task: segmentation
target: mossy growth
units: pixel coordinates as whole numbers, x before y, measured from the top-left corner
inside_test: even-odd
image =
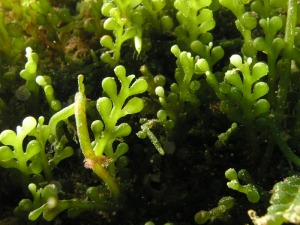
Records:
[[[190,0],[82,0],[78,1],[36,0],[0,0],[0,210],[0,223],[33,224],[109,224],[113,225],[146,224],[252,224],[268,224],[299,223],[298,179],[300,162],[299,151],[300,141],[300,83],[299,79],[300,51],[300,8],[297,0]]]

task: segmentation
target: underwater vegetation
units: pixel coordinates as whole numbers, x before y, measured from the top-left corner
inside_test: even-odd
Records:
[[[271,225],[300,224],[300,69],[300,0],[70,0],[66,1],[46,0],[0,0],[0,224],[112,224],[133,225],[239,224]]]

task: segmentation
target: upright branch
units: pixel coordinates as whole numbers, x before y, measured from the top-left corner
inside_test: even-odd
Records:
[[[286,108],[286,101],[288,92],[290,88],[291,63],[293,47],[294,46],[296,26],[297,16],[297,0],[289,0],[288,2],[288,6],[286,24],[285,30],[284,45],[282,65],[278,91],[277,102],[277,116],[282,119]]]
[[[78,82],[79,90],[75,96],[75,114],[77,129],[77,133],[82,151],[85,158],[85,167],[93,170],[93,172],[107,184],[114,198],[117,199],[119,195],[119,188],[116,182],[113,178],[104,167],[100,164],[102,156],[97,156],[93,150],[90,140],[89,134],[87,126],[86,111],[85,106],[86,102],[86,98],[84,92],[83,75],[78,75]]]

